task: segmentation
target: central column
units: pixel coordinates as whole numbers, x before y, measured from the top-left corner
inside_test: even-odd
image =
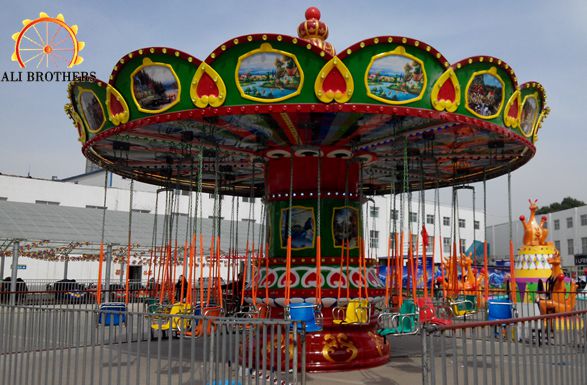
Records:
[[[359,188],[360,163],[348,149],[321,148],[291,152],[287,149],[268,151],[265,180],[266,203],[269,217],[268,240],[270,260],[268,269],[261,267],[258,278],[257,302],[265,300],[265,286],[269,287],[269,301],[273,307],[272,315],[276,318],[283,317],[283,308],[285,301],[287,240],[290,216],[292,241],[290,287],[290,299],[292,303],[301,302],[316,304],[317,243],[316,239],[319,233],[321,238],[321,277],[322,295],[321,302],[324,319],[324,326],[321,332],[307,334],[307,368],[312,371],[347,370],[380,365],[388,360],[389,346],[384,339],[376,334],[376,322],[374,311],[368,325],[335,325],[332,321],[332,308],[340,304],[344,305],[348,298],[366,298],[367,293],[373,311],[375,301],[381,300],[384,294],[384,285],[379,279],[375,262],[369,263],[366,276],[359,271],[360,245],[363,234]],[[320,153],[320,198],[318,203],[318,153]],[[245,293],[250,301],[251,291]],[[290,178],[293,168],[293,186]],[[290,190],[292,201],[290,208]]]

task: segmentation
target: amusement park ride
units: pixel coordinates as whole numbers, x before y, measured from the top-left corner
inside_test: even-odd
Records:
[[[474,56],[451,64],[440,52],[425,42],[401,36],[381,36],[365,39],[337,53],[327,39],[330,31],[315,7],[308,9],[295,37],[279,34],[254,34],[228,39],[203,60],[172,48],[150,47],[128,53],[117,62],[108,81],[80,81],[72,83],[68,91],[71,103],[65,107],[79,133],[83,154],[101,167],[134,180],[214,196],[217,214],[213,239],[203,241],[197,217],[194,221],[193,234],[180,255],[170,236],[154,257],[158,290],[153,312],[178,298],[182,299],[176,312],[205,312],[214,305],[213,317],[221,315],[225,306],[220,280],[208,279],[208,290],[202,292],[203,260],[245,260],[241,305],[253,305],[252,317],[285,317],[307,320],[307,361],[309,370],[343,370],[380,365],[389,360],[390,345],[378,330],[377,321],[404,313],[392,334],[414,331],[401,320],[416,312],[416,285],[408,280],[409,288],[402,288],[403,265],[413,270],[421,248],[426,256],[427,238],[425,230],[390,235],[386,284],[378,278],[376,262],[366,257],[362,206],[368,195],[401,194],[492,179],[521,167],[533,157],[539,129],[548,112],[544,88],[535,81],[519,84],[515,72],[505,61],[491,56]],[[263,238],[247,240],[246,254],[220,251],[221,196],[261,197],[266,208]],[[462,280],[457,277],[457,249],[453,239],[453,249],[443,268],[444,294],[456,300],[457,293],[475,295],[486,278],[475,277],[468,258]],[[179,262],[187,279],[179,297],[173,294],[174,278],[171,267]],[[417,301],[422,308],[431,304],[426,283],[425,301]],[[181,325],[166,326],[181,332]],[[216,266],[209,277],[218,277]]]

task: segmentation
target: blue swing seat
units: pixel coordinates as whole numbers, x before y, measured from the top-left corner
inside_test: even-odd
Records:
[[[317,309],[315,305],[306,303],[291,303],[286,309],[286,315],[290,321],[295,321],[299,323],[304,322],[305,324],[305,332],[316,332],[322,330],[322,316],[321,312]]]
[[[127,316],[127,308],[125,303],[117,302],[111,303],[105,303],[100,305],[98,317],[98,324],[102,324],[105,326],[117,326],[121,324],[126,324]]]

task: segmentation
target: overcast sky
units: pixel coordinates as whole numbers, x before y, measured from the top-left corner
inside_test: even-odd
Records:
[[[339,51],[362,39],[379,35],[401,35],[421,40],[435,47],[451,62],[475,55],[489,55],[501,58],[513,67],[520,83],[536,79],[545,86],[552,111],[541,131],[536,155],[527,165],[512,173],[513,217],[527,213],[527,197],[539,198],[539,205],[559,200],[568,195],[587,201],[587,173],[584,160],[586,140],[584,92],[587,88],[587,0],[540,1],[536,0],[460,1],[340,1],[220,1],[11,1],[2,0],[3,4],[0,20],[0,72],[20,70],[10,57],[14,47],[10,36],[21,28],[21,19],[35,19],[41,10],[53,17],[62,12],[67,23],[79,25],[79,39],[85,41],[84,63],[75,69],[82,71],[96,71],[98,77],[106,81],[116,61],[130,51],[146,46],[166,46],[182,50],[203,59],[216,47],[233,37],[253,33],[278,33],[294,35],[307,7],[315,4],[322,12],[322,18],[330,27],[330,40]],[[0,83],[0,173],[49,178],[53,176],[65,177],[83,172],[85,163],[74,128],[63,112],[66,96],[66,83]],[[508,221],[506,176],[488,182],[488,224]],[[482,199],[479,188],[478,203]]]

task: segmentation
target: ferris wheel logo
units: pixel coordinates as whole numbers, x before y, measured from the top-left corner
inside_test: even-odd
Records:
[[[78,54],[85,48],[85,43],[78,40],[77,36],[78,30],[78,25],[68,25],[65,21],[63,15],[59,14],[54,18],[42,11],[38,18],[33,20],[27,19],[22,21],[23,27],[20,31],[13,34],[12,38],[15,42],[15,48],[11,58],[12,60],[17,62],[21,68],[32,66],[37,68],[62,67],[71,68],[82,63],[84,59]]]

